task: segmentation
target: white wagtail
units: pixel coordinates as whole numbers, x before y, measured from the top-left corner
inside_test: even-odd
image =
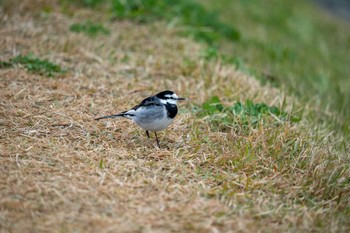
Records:
[[[138,105],[127,111],[122,112],[114,115],[105,116],[94,119],[97,120],[108,118],[113,118],[124,117],[132,120],[139,126],[146,131],[146,135],[150,138],[149,131],[154,132],[156,139],[158,147],[160,148],[158,137],[156,132],[163,130],[168,127],[175,117],[178,111],[177,106],[177,101],[185,100],[185,98],[179,97],[172,91],[166,90],[145,99]]]

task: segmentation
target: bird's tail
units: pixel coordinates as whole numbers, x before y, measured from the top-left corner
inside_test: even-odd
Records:
[[[121,114],[118,114],[106,116],[96,118],[93,120],[99,120],[103,119],[112,118],[124,117],[125,114],[123,113],[119,113]]]
[[[115,118],[122,117],[131,118],[129,117],[134,115],[133,114],[129,114],[125,112],[121,113],[113,115],[105,116],[96,118],[93,120],[98,120],[110,118]]]

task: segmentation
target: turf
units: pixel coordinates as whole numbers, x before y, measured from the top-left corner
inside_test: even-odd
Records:
[[[9,68],[17,65],[21,65],[25,67],[28,71],[34,72],[40,74],[47,75],[45,76],[51,77],[57,74],[62,73],[65,71],[60,67],[58,65],[54,64],[47,60],[42,60],[34,56],[33,57],[33,53],[28,55],[18,55],[8,61],[0,61],[0,68]]]
[[[226,42],[221,41],[218,50],[227,55],[236,57],[246,70],[265,83],[267,82],[285,89],[289,93],[297,96],[304,102],[315,106],[317,110],[313,115],[314,121],[324,122],[332,129],[350,139],[350,110],[349,106],[350,102],[350,82],[348,76],[350,72],[350,59],[348,55],[350,50],[350,30],[349,23],[337,18],[319,7],[311,1],[300,0],[287,2],[278,0],[264,1],[253,0],[249,1],[232,1],[226,0],[216,1],[198,0],[205,5],[207,10],[218,12],[223,23],[234,25],[241,35],[241,39],[235,42],[230,41]]]
[[[90,21],[85,21],[87,22],[80,23],[76,23],[71,25],[69,29],[71,30],[69,31],[80,33],[85,33],[88,35],[93,37],[99,35],[97,34],[109,35],[110,33],[110,31],[103,26],[103,25],[95,23],[93,23]]]
[[[314,108],[270,85],[263,85],[256,79],[219,60],[207,59],[203,54],[209,48],[188,38],[179,37],[176,29],[167,27],[168,23],[156,21],[143,24],[127,20],[111,20],[109,14],[89,9],[62,5],[59,1],[36,1],[26,0],[14,5],[5,2],[2,6],[0,37],[1,60],[8,61],[18,54],[32,53],[57,65],[67,71],[50,78],[16,65],[0,68],[0,164],[0,231],[5,232],[257,232],[317,232],[345,232],[349,230],[350,179],[348,145],[339,143],[340,139],[327,129],[319,126],[305,117],[295,123],[287,119],[302,112],[307,116]],[[131,107],[145,97],[164,89],[171,89],[190,100],[180,106],[179,115],[169,129],[159,134],[162,148],[158,149],[153,137],[149,141],[139,128],[127,120],[97,122],[93,120],[96,116],[119,112]],[[102,22],[111,34],[95,37],[70,31],[70,25],[87,21]],[[212,111],[211,104],[223,106]],[[239,114],[235,116],[228,112],[232,108]]]

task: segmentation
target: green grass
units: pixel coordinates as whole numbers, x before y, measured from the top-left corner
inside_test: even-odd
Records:
[[[345,191],[344,187],[349,187],[349,180],[345,174],[349,171],[349,158],[340,156],[341,152],[326,152],[325,148],[331,147],[331,142],[320,140],[309,134],[310,128],[297,124],[301,119],[300,113],[288,113],[275,106],[269,106],[263,103],[255,103],[248,99],[245,103],[237,102],[230,106],[226,106],[215,96],[205,102],[196,115],[203,118],[211,132],[218,132],[220,136],[216,137],[206,137],[202,136],[205,129],[201,120],[193,129],[194,138],[201,140],[201,144],[206,145],[209,151],[206,157],[201,160],[201,166],[196,170],[197,174],[211,180],[215,185],[206,193],[206,197],[210,198],[214,197],[229,202],[238,192],[263,192],[285,198],[286,209],[295,204],[300,204],[307,208],[320,208],[319,202],[339,200],[338,204],[344,200],[342,196]],[[344,215],[350,209],[345,205],[338,205],[339,220],[346,222]],[[280,182],[270,182],[259,184],[259,182],[271,177],[280,172],[276,179],[288,179],[288,183]],[[298,190],[291,191],[287,183],[296,185],[292,182],[298,183]],[[312,150],[315,145],[322,147],[322,150]],[[320,229],[325,229],[327,225],[319,224]],[[322,163],[322,172],[318,171]],[[221,137],[226,137],[225,143]],[[339,163],[340,158],[343,162]],[[262,166],[266,168],[261,170]]]
[[[198,113],[198,117],[205,117],[209,121],[212,128],[217,129],[224,132],[230,129],[234,128],[238,129],[242,129],[247,133],[251,128],[255,128],[259,126],[264,124],[266,120],[272,122],[277,125],[284,123],[285,121],[289,121],[295,123],[299,122],[302,117],[302,113],[297,114],[289,114],[286,112],[275,106],[269,106],[264,103],[255,103],[251,100],[247,99],[245,103],[237,102],[230,106],[225,106],[220,100],[218,96],[213,96],[212,98],[203,103]]]
[[[177,0],[179,1],[165,0],[160,1],[158,0],[127,0],[129,1],[115,0],[102,1],[96,0],[80,0],[80,3],[89,7],[94,7],[103,2],[108,4],[113,17],[120,19],[129,19],[141,23],[146,23],[158,20],[165,20],[173,27],[179,27],[180,34],[192,37],[197,40],[205,42],[212,45],[223,39],[235,41],[239,40],[240,34],[233,25],[229,25],[220,21],[217,13],[207,10],[201,5],[192,0]]]
[[[316,107],[316,111],[312,117],[316,121],[325,122],[337,131],[350,136],[350,107],[350,80],[347,76],[350,72],[350,29],[331,18],[312,4],[301,0],[287,2],[278,0],[264,1],[253,0],[249,1],[233,1],[225,0],[217,1],[199,0],[208,9],[220,12],[220,19],[230,25],[234,25],[241,34],[241,39],[235,42],[221,43],[218,51],[226,56],[238,58],[248,71],[256,77],[265,82],[284,87],[290,92],[297,95],[300,99]],[[330,112],[323,111],[328,108]]]
[[[60,66],[53,63],[45,59],[44,60],[36,57],[32,54],[27,54],[29,55],[17,55],[16,57],[12,58],[7,61],[0,61],[0,68],[8,68],[13,67],[17,65],[24,66],[28,71],[36,73],[50,77],[52,77],[57,74],[65,72]]]
[[[70,31],[80,33],[84,33],[88,35],[89,36],[94,37],[98,35],[98,34],[109,35],[110,33],[110,31],[101,24],[90,22],[92,21],[87,21],[83,23],[76,23],[71,25],[69,29]]]

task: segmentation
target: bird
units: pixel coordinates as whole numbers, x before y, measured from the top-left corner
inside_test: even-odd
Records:
[[[177,104],[179,100],[180,101],[186,100],[186,98],[178,97],[174,92],[169,90],[166,90],[154,95],[146,98],[142,100],[140,104],[137,105],[129,110],[119,113],[113,115],[103,116],[94,119],[97,120],[112,118],[116,118],[123,117],[132,120],[140,127],[145,131],[148,138],[150,138],[149,132],[154,132],[156,139],[157,144],[160,149],[159,140],[157,136],[157,132],[165,129],[171,124],[178,112]]]

